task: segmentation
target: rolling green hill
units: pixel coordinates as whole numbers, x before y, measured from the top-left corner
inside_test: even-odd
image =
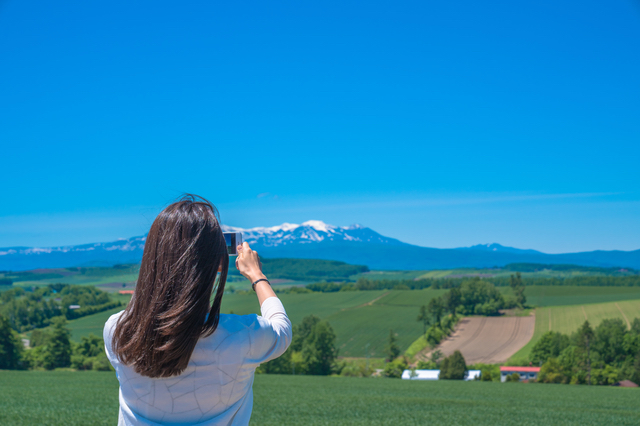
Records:
[[[640,299],[613,302],[589,304],[575,304],[567,306],[552,306],[539,308],[535,310],[536,317],[534,334],[531,340],[511,358],[510,363],[526,363],[529,355],[535,344],[546,331],[555,331],[570,334],[575,332],[587,319],[594,328],[603,320],[609,318],[621,318],[629,327],[634,318],[640,318]]]
[[[362,357],[367,355],[367,343],[370,356],[382,357],[390,328],[397,333],[399,346],[403,351],[422,334],[422,325],[416,321],[419,307],[426,304],[433,298],[441,295],[447,290],[420,290],[384,290],[323,293],[285,294],[279,295],[293,323],[298,324],[304,316],[312,314],[329,321],[337,335],[337,344],[342,357]],[[581,305],[595,318],[621,317],[620,311],[615,308],[616,301],[631,321],[636,316],[640,316],[640,309],[632,310],[640,297],[640,287],[577,287],[549,286],[544,287],[528,287],[526,291],[529,303],[540,306],[536,312],[536,333],[528,349],[523,348],[519,355],[526,354],[544,330],[548,330],[548,323],[542,321],[550,308],[553,317],[561,318],[563,312],[574,320],[565,319],[554,322],[559,331],[565,331],[584,320]],[[75,341],[91,333],[101,335],[104,321],[120,308],[68,322]],[[224,294],[222,312],[240,314],[259,313],[259,306],[254,293],[240,294]],[[605,310],[600,313],[593,303],[607,301]],[[501,288],[502,293],[511,294],[511,288]]]

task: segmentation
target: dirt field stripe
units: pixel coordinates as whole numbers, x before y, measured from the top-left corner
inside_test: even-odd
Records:
[[[481,362],[484,362],[492,359],[495,354],[498,353],[506,347],[515,339],[519,332],[520,324],[520,317],[516,317],[516,323],[515,323],[510,336],[507,341],[498,347],[492,352],[483,358]]]
[[[619,310],[627,324],[628,329],[631,329],[631,324],[630,322],[620,307],[617,302],[615,304],[618,310]]]
[[[588,320],[586,311],[585,310],[584,306],[581,306],[585,319],[586,320]]]
[[[469,340],[468,340],[460,346],[458,348],[460,351],[471,343],[479,336],[487,320],[487,317],[483,317],[483,318],[479,325],[477,329]]]
[[[549,323],[549,331],[552,331],[552,322],[551,313],[551,309],[548,309]]]

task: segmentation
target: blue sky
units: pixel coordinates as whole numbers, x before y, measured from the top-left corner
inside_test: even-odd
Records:
[[[95,1],[6,0],[0,3],[0,132],[4,184],[0,201],[0,247],[23,245],[50,246],[112,240],[144,233],[161,208],[185,191],[204,195],[219,207],[224,223],[241,227],[263,226],[316,219],[339,225],[359,223],[407,242],[430,247],[454,247],[493,242],[552,253],[601,249],[640,249],[640,1],[442,2],[237,2]]]

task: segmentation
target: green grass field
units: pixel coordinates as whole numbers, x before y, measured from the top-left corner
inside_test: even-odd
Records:
[[[640,287],[598,287],[576,286],[527,286],[525,293],[528,304],[541,307],[550,306],[578,305],[640,299]],[[504,294],[512,294],[511,289],[502,287],[501,290]]]
[[[256,375],[254,385],[254,404],[252,425],[416,425],[421,424],[454,425],[599,425],[603,424],[632,425],[640,424],[640,389],[586,386],[444,381],[424,382],[389,379],[367,379],[333,377]],[[51,372],[30,372],[0,371],[0,425],[114,425],[117,421],[118,399],[118,384],[114,373],[57,371]]]
[[[544,307],[536,309],[536,318],[534,335],[527,345],[526,345],[511,358],[510,362],[514,363],[526,361],[530,352],[535,344],[545,332],[554,331],[570,334],[575,332],[587,319],[594,328],[604,319],[611,318],[619,318],[628,323],[632,322],[634,318],[640,318],[640,299],[615,302],[566,306],[558,306]]]
[[[419,307],[428,303],[431,298],[441,295],[445,290],[420,290],[416,291],[393,290],[389,291],[363,291],[324,293],[284,294],[279,295],[293,324],[301,323],[303,317],[312,314],[329,321],[337,335],[337,344],[341,356],[350,357],[365,357],[368,351],[370,356],[382,356],[387,339],[391,328],[397,334],[399,347],[404,350],[422,333],[422,325],[416,321]],[[72,339],[76,341],[90,333],[101,336],[104,324],[108,317],[123,308],[117,308],[112,310],[70,321],[68,326],[72,333]],[[258,302],[255,294],[224,294],[222,312],[240,314],[260,313]]]
[[[420,306],[425,305],[434,297],[442,295],[446,290],[391,290],[293,294],[279,294],[293,323],[300,323],[304,316],[312,314],[329,321],[336,333],[340,356],[351,357],[378,356],[383,356],[390,328],[397,334],[398,343],[403,351],[420,336],[423,327],[416,320]],[[571,333],[584,321],[583,305],[590,320],[595,326],[604,318],[622,317],[621,309],[630,321],[640,314],[637,304],[640,299],[640,288],[630,287],[535,287],[527,287],[527,296],[531,303],[540,305],[536,312],[536,329],[533,340],[516,354],[517,359],[527,355],[539,337],[549,329],[549,311],[552,316],[553,330]],[[109,316],[121,309],[115,309],[68,322],[72,337],[76,341],[90,333],[101,335],[104,323]],[[255,294],[224,294],[222,312],[240,314],[259,313],[259,306]],[[501,288],[506,295],[511,292],[511,288]],[[605,301],[616,300],[603,304],[593,304],[604,299]]]

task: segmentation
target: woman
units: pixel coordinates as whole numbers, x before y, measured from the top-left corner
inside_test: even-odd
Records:
[[[278,357],[287,349],[291,340],[291,324],[282,305],[262,272],[258,254],[245,243],[238,247],[237,268],[252,283],[261,307],[262,316],[219,314],[228,270],[229,255],[215,207],[206,200],[189,195],[164,209],[154,221],[146,241],[137,286],[131,301],[125,310],[110,317],[104,327],[104,339],[108,358],[115,369],[120,384],[119,401],[119,425],[195,424],[200,425],[247,425],[250,419],[253,401],[252,386],[255,369],[262,363]]]

